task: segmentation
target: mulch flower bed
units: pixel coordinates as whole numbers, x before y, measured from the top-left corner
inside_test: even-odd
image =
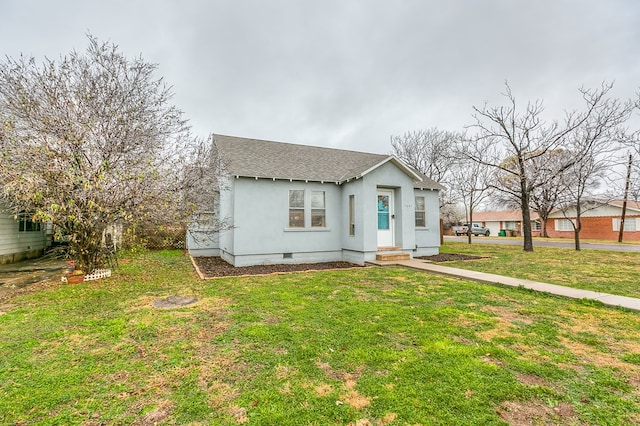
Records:
[[[235,267],[218,257],[193,257],[194,260],[202,274],[207,278],[234,276],[255,275],[265,275],[275,273],[281,273],[302,271],[335,269],[348,268],[354,268],[360,266],[346,262],[331,262],[317,263],[260,265],[240,267]]]
[[[302,271],[353,268],[361,266],[347,262],[302,263],[304,264],[281,264],[259,265],[240,267],[235,267],[219,257],[193,257],[194,261],[205,278],[210,278],[234,276],[259,275],[266,275],[276,273],[298,272]],[[461,254],[441,253],[441,254],[430,256],[416,257],[416,259],[428,260],[436,263],[440,262],[483,259],[484,257],[474,256]]]
[[[467,255],[463,254],[447,253],[441,253],[437,255],[428,256],[416,257],[416,259],[428,260],[435,263],[453,261],[459,261],[472,260],[485,259],[486,257]]]

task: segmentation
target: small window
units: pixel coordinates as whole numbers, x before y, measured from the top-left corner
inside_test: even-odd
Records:
[[[19,232],[39,232],[41,229],[41,222],[36,222],[32,220],[32,215],[24,212],[23,212],[18,215]]]
[[[532,221],[531,224],[532,230],[537,231],[541,231],[542,228],[541,223],[540,221]]]
[[[421,196],[415,196],[415,227],[426,227],[426,212],[425,197]]]
[[[289,227],[294,228],[304,228],[305,224],[304,217],[304,190],[289,190]]]
[[[556,219],[555,222],[555,230],[558,231],[574,231],[574,227],[572,221],[568,219]]]
[[[326,220],[325,197],[325,191],[311,191],[311,227],[326,227]]]
[[[638,229],[637,224],[638,226],[638,219],[634,218],[626,218],[624,224],[624,231],[626,232],[637,231]],[[620,229],[621,218],[613,218],[613,231],[619,231]]]
[[[509,230],[518,230],[518,226],[517,222],[513,221],[506,221],[504,224],[504,229]]]
[[[348,235],[351,236],[355,236],[355,197],[352,193],[352,195],[349,195],[349,220],[348,227],[349,225]]]

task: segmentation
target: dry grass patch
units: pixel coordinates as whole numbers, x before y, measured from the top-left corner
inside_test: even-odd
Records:
[[[372,420],[366,419],[360,419],[353,422],[348,423],[348,426],[383,426],[394,422],[399,416],[395,413],[386,413],[382,419],[376,419]]]
[[[157,405],[155,409],[147,413],[142,417],[133,422],[133,426],[144,426],[157,425],[162,423],[172,414],[173,406],[173,402],[165,400],[161,400],[155,405]]]
[[[571,404],[563,402],[553,407],[551,407],[540,400],[533,400],[531,401],[509,401],[502,404],[498,411],[499,417],[511,425],[519,425],[523,426],[528,425],[578,425],[580,424],[578,415]]]
[[[360,394],[356,389],[357,383],[357,379],[361,376],[363,369],[362,367],[358,367],[353,373],[334,370],[328,363],[323,362],[319,362],[315,365],[322,370],[326,376],[332,379],[342,381],[342,387],[344,392],[340,394],[337,404],[346,404],[357,410],[370,406],[371,398]],[[319,391],[324,392],[329,390],[325,385],[321,385],[320,390],[317,386],[316,391],[318,394]]]
[[[349,389],[346,393],[341,395],[340,398],[343,402],[355,409],[358,410],[369,406],[371,402],[371,398],[365,396],[360,394],[354,389]]]
[[[480,338],[485,341],[490,342],[497,338],[517,337],[519,335],[510,331],[512,327],[511,323],[502,319],[496,319],[497,323],[495,327],[491,329],[479,332],[476,335]]]
[[[241,394],[239,390],[228,383],[216,381],[209,384],[207,391],[208,402],[210,406],[218,410],[222,409],[226,407],[230,409],[231,407],[231,403],[237,399]]]
[[[289,378],[296,374],[297,370],[297,369],[290,366],[282,365],[278,365],[275,369],[275,377],[278,379],[284,379]]]
[[[314,389],[317,395],[321,397],[328,396],[333,393],[333,388],[331,385],[327,384],[321,384],[323,385],[316,386]]]
[[[637,375],[638,371],[638,367],[623,361],[618,358],[613,354],[589,346],[566,337],[560,337],[560,340],[563,346],[573,354],[577,359],[578,365],[586,363],[592,364],[599,367],[609,367],[627,371],[628,373]]]
[[[507,309],[501,306],[484,306],[479,309],[480,311],[492,314],[494,316],[491,318],[495,323],[493,328],[483,331],[477,333],[477,336],[483,340],[489,342],[496,338],[510,338],[519,336],[516,329],[521,325],[526,325],[533,324],[534,321],[530,318],[512,310]]]
[[[524,374],[518,373],[520,374],[516,374],[518,381],[527,386],[540,386],[549,387],[549,383],[543,378],[535,375],[529,374]]]
[[[228,413],[234,420],[237,424],[243,424],[248,422],[247,410],[243,407],[238,406],[234,406],[229,408]]]
[[[504,321],[513,324],[519,323],[524,324],[531,324],[534,322],[531,318],[513,310],[508,309],[502,306],[486,306],[479,309],[484,312],[490,313],[500,318]]]

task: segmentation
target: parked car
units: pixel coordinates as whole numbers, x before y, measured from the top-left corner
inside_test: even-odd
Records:
[[[475,236],[483,235],[488,237],[490,234],[490,230],[487,228],[475,223],[473,223],[470,228],[468,224],[464,224],[460,226],[454,226],[452,229],[456,236],[465,235],[469,233],[473,234]]]

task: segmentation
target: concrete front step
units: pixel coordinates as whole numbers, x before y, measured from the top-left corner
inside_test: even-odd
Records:
[[[376,255],[376,260],[379,261],[393,261],[410,260],[410,254],[408,253],[382,253]]]

